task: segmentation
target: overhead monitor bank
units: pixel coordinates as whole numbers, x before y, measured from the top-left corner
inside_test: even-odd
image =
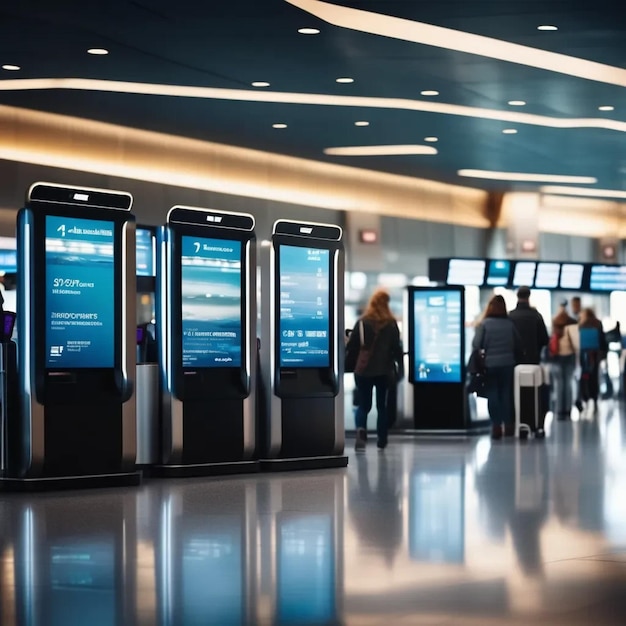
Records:
[[[232,471],[249,471],[255,449],[256,295],[256,249],[253,218],[250,214],[224,212],[194,207],[176,206],[169,211],[166,225],[159,233],[158,256],[157,325],[160,340],[162,453],[160,473],[210,473],[224,470],[227,463]]]
[[[120,475],[134,469],[136,447],[134,389],[135,347],[135,218],[129,213],[133,199],[128,193],[37,183],[30,188],[26,205],[18,214],[18,330],[21,409],[9,432],[9,463],[16,476],[31,478],[50,476]]]
[[[343,301],[344,264],[341,228],[333,225],[306,223],[279,220],[274,225],[271,241],[261,249],[262,293],[261,374],[263,380],[262,451],[262,458],[268,462],[299,459],[303,467],[317,464],[322,466],[345,465],[346,459],[342,455],[344,442],[343,427],[343,403],[341,395],[343,352]]]

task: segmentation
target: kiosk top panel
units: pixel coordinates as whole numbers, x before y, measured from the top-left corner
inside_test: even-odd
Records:
[[[286,235],[309,238],[321,239],[333,241],[340,241],[342,238],[342,231],[341,227],[334,225],[309,222],[308,223],[285,220],[279,220],[274,223],[273,234],[278,235]]]
[[[167,218],[168,224],[180,224],[209,227],[250,231],[254,230],[255,224],[255,220],[252,215],[245,213],[230,212],[197,207],[185,206],[178,205],[171,208],[168,213]]]
[[[31,185],[27,195],[27,204],[34,201],[52,204],[83,206],[95,208],[115,209],[125,211],[130,211],[133,201],[131,193],[83,187],[75,187],[45,182],[38,182]]]

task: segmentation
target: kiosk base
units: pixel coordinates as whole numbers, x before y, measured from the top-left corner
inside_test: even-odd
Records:
[[[62,490],[137,486],[141,484],[142,474],[139,470],[135,472],[114,474],[97,475],[67,476],[32,478],[16,478],[6,477],[0,478],[0,492],[40,492]]]
[[[157,465],[144,467],[144,473],[147,477],[162,478],[172,478],[195,477],[228,475],[248,473],[258,473],[260,468],[258,461],[239,461],[235,462],[227,462],[200,464],[176,465]]]
[[[260,462],[261,470],[269,472],[318,469],[347,467],[348,463],[348,456],[323,456],[321,457],[308,457],[280,459],[262,459]]]

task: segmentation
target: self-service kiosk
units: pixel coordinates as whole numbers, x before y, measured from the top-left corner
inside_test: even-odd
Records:
[[[346,466],[348,457],[343,456],[344,442],[344,421],[342,388],[343,362],[344,257],[341,228],[333,225],[278,220],[274,225],[271,241],[261,248],[262,328],[260,347],[261,360],[260,377],[262,383],[260,427],[261,457],[262,470],[273,470]]]
[[[256,351],[256,249],[253,216],[241,213],[230,213],[194,207],[175,206],[169,211],[166,226],[161,229],[158,244],[157,327],[159,350],[161,401],[161,462],[152,468],[153,473],[162,476],[206,475],[258,471],[258,462],[254,460],[256,445],[255,405]]]
[[[413,400],[409,408],[413,410],[414,428],[418,431],[443,434],[463,434],[483,432],[485,421],[472,421],[470,417],[466,379],[465,332],[465,295],[463,287],[448,286],[444,287],[408,287],[406,293],[406,308],[408,323],[405,327],[405,344],[409,349],[409,382],[412,386]]]
[[[130,212],[132,196],[122,192],[37,183],[29,189],[26,206],[18,213],[17,234],[19,267],[18,278],[18,352],[20,407],[9,418],[8,447],[8,477],[2,481],[5,488],[46,488],[124,484],[138,484],[141,475],[135,471],[136,438],[134,382],[136,345],[135,294],[135,234],[134,217]]]

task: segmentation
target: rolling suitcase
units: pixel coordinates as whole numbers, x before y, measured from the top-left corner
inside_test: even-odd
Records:
[[[547,411],[547,401],[548,389],[543,368],[539,365],[525,364],[515,366],[514,375],[515,434],[517,438],[526,439],[533,432],[537,438],[545,437],[544,428],[545,415]]]

